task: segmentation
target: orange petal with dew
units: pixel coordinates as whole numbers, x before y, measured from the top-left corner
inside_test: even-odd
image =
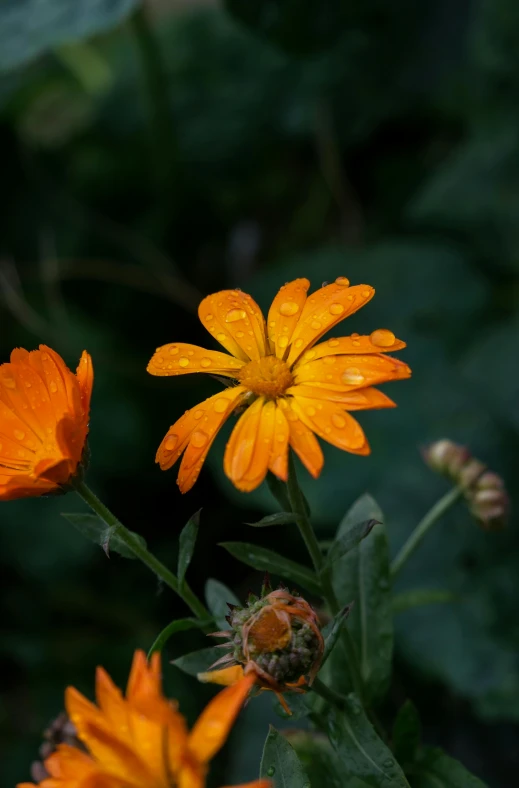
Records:
[[[93,388],[94,376],[92,359],[87,351],[83,351],[76,371],[76,375],[80,390],[82,407],[85,416],[88,416],[90,406],[91,396]]]
[[[279,358],[284,358],[288,352],[288,348],[291,342],[293,333],[301,315],[307,296],[307,291],[310,285],[309,279],[301,278],[288,283],[281,287],[270,308],[267,320],[267,331],[273,352]]]
[[[268,467],[271,472],[283,481],[287,481],[288,477],[288,462],[289,440],[290,434],[289,425],[283,410],[277,402],[276,404],[274,435],[272,442]]]
[[[259,307],[249,295],[238,290],[226,290],[207,296],[201,303],[199,307],[199,316],[202,323],[213,336],[234,356],[245,361],[254,360],[264,357],[267,353],[265,320]]]
[[[224,686],[231,686],[237,683],[244,675],[243,667],[240,665],[233,666],[217,670],[199,673],[197,675],[198,680],[204,683],[212,683]]]
[[[320,437],[340,449],[357,454],[368,454],[370,450],[363,431],[358,423],[350,414],[334,403],[323,400],[295,397],[291,402],[291,407],[307,427],[312,430]]]
[[[322,399],[340,404],[347,411],[390,408],[396,407],[396,403],[376,388],[369,387],[348,391],[342,391],[316,386],[309,386],[302,384],[291,387],[286,393],[295,397],[302,396],[302,397]]]
[[[235,720],[255,681],[255,675],[245,676],[238,682],[222,691],[209,703],[201,714],[194,726],[189,737],[189,745],[190,749],[200,762],[204,763],[210,760],[223,745]]]
[[[316,360],[311,360],[297,367],[294,376],[295,383],[346,391],[367,387],[386,382],[410,377],[411,371],[407,364],[388,356],[382,355],[337,356],[333,355]]]
[[[224,454],[224,470],[229,479],[238,487],[239,483],[246,475],[253,458],[258,440],[258,435],[262,418],[262,412],[265,402],[265,397],[260,397],[244,411],[233,429]]]
[[[250,431],[244,426],[239,443],[230,452],[234,451],[242,458],[235,464],[231,462],[233,475],[231,479],[237,488],[245,492],[249,492],[257,488],[265,478],[269,466],[276,422],[276,404],[272,401],[266,401],[261,408],[257,428],[256,438],[252,439],[253,431],[250,418],[247,423],[251,427]],[[253,440],[252,452],[248,466],[240,476],[238,475],[245,467],[248,453],[245,447],[249,440]]]
[[[298,416],[291,406],[292,400],[280,400],[280,404],[284,411],[289,427],[289,437],[290,445],[293,449],[305,467],[314,478],[318,477],[322,469],[324,462],[323,454],[320,446],[314,434]]]
[[[355,334],[347,337],[331,338],[324,342],[314,346],[311,350],[305,352],[299,359],[296,366],[302,365],[305,361],[322,358],[329,355],[356,354],[378,354],[397,351],[406,347],[406,343],[397,339],[393,333],[386,329],[378,329],[368,336]]]
[[[293,364],[304,351],[313,346],[325,333],[342,320],[355,312],[367,303],[375,293],[374,288],[368,285],[358,285],[351,287],[335,283],[325,286],[308,297],[292,337],[292,343],[288,359],[289,366]]]
[[[230,355],[216,351],[212,351],[193,345],[182,343],[172,343],[158,348],[147,366],[147,371],[154,376],[174,376],[195,373],[210,373],[230,377],[235,377],[238,370],[244,366],[244,362]]]

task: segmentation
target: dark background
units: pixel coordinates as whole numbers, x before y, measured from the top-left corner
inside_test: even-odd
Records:
[[[306,560],[298,535],[289,527],[254,532],[243,524],[275,506],[266,489],[240,495],[222,475],[222,434],[192,492],[180,496],[173,471],[162,474],[152,460],[163,434],[183,411],[219,388],[211,378],[156,379],[145,374],[146,363],[157,345],[177,340],[214,346],[195,316],[198,302],[206,292],[239,285],[266,307],[284,281],[307,275],[315,288],[339,275],[376,286],[376,298],[344,327],[344,333],[387,327],[409,343],[401,356],[413,367],[413,379],[387,387],[399,410],[360,414],[374,453],[363,459],[328,448],[321,480],[303,480],[322,538],[330,537],[339,519],[356,497],[368,489],[385,510],[393,552],[447,486],[421,463],[420,445],[445,436],[463,443],[505,478],[515,496],[519,424],[519,12],[516,0],[357,0],[184,3],[162,2],[142,10],[133,0],[77,0],[74,15],[58,0],[38,4],[39,19],[31,0],[7,0],[0,10],[0,306],[0,359],[6,361],[12,347],[50,343],[74,368],[83,347],[93,355],[96,377],[91,420],[91,485],[127,526],[145,536],[151,549],[175,568],[178,532],[192,513],[203,506],[200,537],[189,579],[200,594],[209,575],[225,581],[240,597],[261,580],[214,544],[226,540],[260,541],[292,557]],[[3,583],[0,605],[0,743],[5,786],[27,778],[44,726],[61,710],[63,689],[69,682],[91,694],[95,664],[102,663],[122,685],[135,647],[148,648],[162,627],[187,611],[142,565],[113,555],[109,560],[59,516],[62,511],[80,511],[80,502],[72,497],[5,503],[0,508],[0,561]],[[397,619],[396,674],[386,714],[410,695],[421,710],[427,742],[441,744],[493,788],[515,786],[519,767],[518,538],[513,518],[506,533],[483,534],[461,504],[427,539],[398,586],[451,589],[459,601],[401,614]],[[268,719],[276,720],[266,698],[240,724],[241,746],[227,749],[212,775],[223,783],[254,778]],[[166,686],[192,720],[212,691],[166,666]],[[205,645],[201,634],[181,633],[167,647],[166,658]]]

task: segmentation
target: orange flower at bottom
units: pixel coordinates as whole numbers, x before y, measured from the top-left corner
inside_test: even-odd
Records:
[[[68,745],[61,745],[44,763],[50,776],[39,783],[40,788],[205,788],[209,762],[222,746],[254,682],[254,676],[247,677],[221,692],[207,705],[192,730],[188,731],[184,717],[178,711],[176,706],[162,695],[159,653],[155,653],[148,665],[143,651],[136,651],[125,698],[102,668],[98,668],[96,679],[97,707],[72,687],[66,690],[66,708],[80,739],[87,747],[88,754]],[[258,780],[235,788],[270,788],[270,780]],[[34,783],[22,783],[16,788],[35,788]]]
[[[70,481],[81,461],[87,437],[90,401],[93,383],[92,357],[84,350],[75,374],[69,370],[62,358],[52,349],[41,344],[39,350],[29,351],[19,348],[12,351],[10,363],[0,364],[0,500],[39,496],[57,492]]]

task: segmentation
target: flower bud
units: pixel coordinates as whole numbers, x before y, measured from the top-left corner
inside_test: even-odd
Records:
[[[459,445],[447,439],[442,439],[428,446],[423,452],[424,459],[431,469],[450,478],[453,482],[462,486],[468,486],[484,471],[485,467],[471,456],[467,448]]]
[[[470,503],[471,512],[481,524],[485,530],[499,530],[505,527],[507,521],[509,508],[509,500],[502,478],[492,472],[484,472],[477,481],[471,496]]]

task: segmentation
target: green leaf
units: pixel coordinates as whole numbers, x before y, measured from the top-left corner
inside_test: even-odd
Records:
[[[248,525],[254,527],[266,527],[280,525],[288,525],[297,523],[297,515],[291,512],[280,512],[263,517],[260,521],[252,523],[245,523]]]
[[[451,591],[442,589],[409,589],[393,596],[392,606],[394,614],[398,614],[417,607],[434,604],[443,604],[457,602],[458,596]]]
[[[413,762],[415,759],[421,739],[421,725],[418,712],[412,701],[407,700],[400,708],[394,722],[392,735],[393,751],[398,762],[404,766]]]
[[[209,578],[206,583],[205,590],[205,596],[208,607],[220,629],[227,629],[229,625],[225,618],[229,613],[228,603],[234,605],[241,606],[240,602],[236,596],[226,585],[215,579]]]
[[[370,534],[374,526],[381,522],[373,518],[364,521],[356,523],[348,523],[346,529],[331,545],[325,564],[324,571],[328,569],[330,565],[341,558],[353,549],[365,538]]]
[[[291,745],[274,727],[270,726],[264,747],[260,768],[260,777],[273,779],[273,788],[310,788],[310,783],[296,752]]]
[[[405,776],[389,749],[380,738],[367,718],[358,699],[353,693],[344,699],[345,707],[343,711],[332,708],[327,714],[330,741],[340,759],[347,774],[357,777],[374,788],[410,788]]]
[[[75,0],[71,3],[67,0],[4,0],[0,5],[0,72],[14,68],[61,44],[83,39],[119,24],[137,5],[137,0]]]
[[[375,519],[380,524],[373,526],[370,538],[362,541],[352,550],[332,564],[332,580],[340,605],[354,604],[348,622],[348,629],[356,645],[362,678],[370,701],[375,702],[381,699],[387,690],[391,675],[393,644],[393,621],[388,544],[382,513],[374,500],[369,495],[363,495],[351,508],[341,522],[337,535],[339,539],[353,528],[356,523]],[[340,649],[336,649],[336,654],[332,659],[333,679],[339,692],[349,691],[350,687],[345,683],[344,672],[340,664],[343,658]]]
[[[102,547],[108,555],[111,549],[126,558],[132,559],[136,558],[133,552],[117,534],[117,527],[109,528],[96,514],[80,513],[62,513],[62,516],[66,519],[87,539]],[[143,537],[134,532],[130,532],[134,538],[138,540],[142,547],[146,548],[146,542]]]
[[[181,588],[184,582],[186,572],[192,558],[198,533],[201,509],[190,518],[180,533],[179,542],[179,549],[177,575]]]
[[[412,772],[413,788],[486,788],[485,783],[473,775],[459,762],[446,754],[439,748],[426,747],[422,751],[417,763]]]
[[[253,544],[234,542],[219,543],[237,559],[254,568],[261,571],[267,571],[292,581],[305,588],[312,593],[320,595],[320,586],[317,577],[313,571],[270,550]]]
[[[198,673],[207,671],[216,661],[222,657],[225,652],[216,646],[214,646],[192,652],[177,658],[170,663],[188,675],[196,677]]]
[[[325,665],[324,664],[330,655],[339,637],[341,629],[349,614],[352,606],[348,605],[340,611],[336,615],[332,621],[324,627],[322,634],[324,638],[324,650],[323,659],[321,665]]]
[[[210,622],[192,618],[185,618],[172,621],[159,634],[152,645],[148,653],[148,660],[155,651],[161,651],[170,637],[178,632],[196,628],[202,628]]]
[[[310,784],[316,788],[344,788],[344,769],[328,740],[323,734],[298,730],[284,732],[285,736],[296,752],[309,778]],[[353,787],[353,778],[348,780],[348,788],[351,782]]]

